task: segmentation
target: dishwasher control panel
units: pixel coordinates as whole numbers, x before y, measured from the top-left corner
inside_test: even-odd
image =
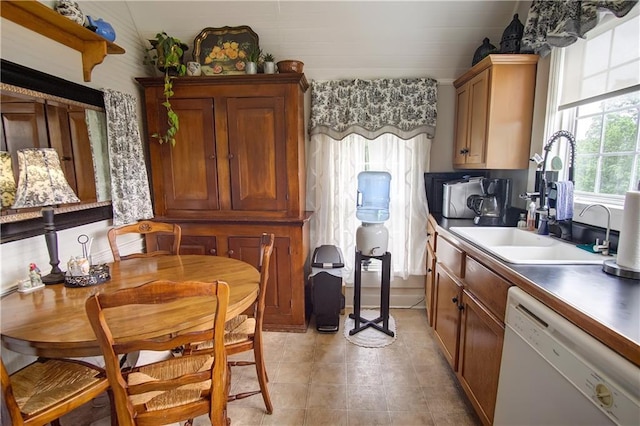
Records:
[[[623,425],[637,424],[640,419],[640,369],[605,346],[556,313],[527,294],[512,298],[510,289],[510,299],[507,308],[506,324],[530,346],[550,365],[615,423]]]

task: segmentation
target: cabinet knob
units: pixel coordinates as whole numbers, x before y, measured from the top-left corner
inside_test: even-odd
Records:
[[[234,254],[234,250],[229,250],[228,253],[229,256],[232,256]]]
[[[458,298],[457,297],[453,297],[452,300],[452,301],[455,305],[458,301]]]
[[[234,157],[235,156],[231,153],[228,154],[228,159],[233,159]]]
[[[427,273],[431,273],[432,272],[432,268],[427,268]]]
[[[68,156],[64,156],[60,158],[62,161],[72,161],[72,157]]]
[[[458,305],[458,309],[461,311],[465,310],[464,309],[464,306],[462,305]]]
[[[461,150],[460,149],[460,154],[466,154],[470,151],[466,148],[465,148]]]
[[[210,249],[210,254],[215,255],[217,251],[215,250],[217,249]]]
[[[216,159],[216,158],[215,154],[211,154],[209,157],[209,159]]]

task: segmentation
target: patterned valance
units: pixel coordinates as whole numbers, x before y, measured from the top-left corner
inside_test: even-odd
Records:
[[[637,0],[631,1],[616,0],[604,1],[592,1],[558,0],[554,1],[540,0],[535,0],[530,7],[527,22],[524,29],[522,44],[522,51],[532,51],[544,57],[551,52],[552,47],[566,47],[576,42],[578,38],[584,38],[585,34],[596,26],[598,19],[598,10],[607,10],[613,13],[618,18],[625,16],[638,2]]]
[[[337,141],[354,132],[368,139],[374,139],[385,133],[391,133],[405,140],[424,133],[430,138],[435,137],[437,90],[437,81],[429,78],[418,78],[414,79],[392,79],[312,81],[310,130],[310,134],[326,134]]]

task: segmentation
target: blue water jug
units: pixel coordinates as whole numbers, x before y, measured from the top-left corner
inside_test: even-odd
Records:
[[[363,222],[372,223],[381,223],[389,219],[390,185],[391,175],[387,172],[366,171],[358,174],[357,206],[356,217]]]

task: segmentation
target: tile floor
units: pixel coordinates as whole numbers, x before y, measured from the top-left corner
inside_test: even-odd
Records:
[[[319,425],[344,426],[371,425],[481,425],[446,361],[441,355],[433,336],[432,330],[427,324],[424,309],[392,309],[391,314],[396,320],[398,338],[388,347],[375,349],[359,347],[348,342],[343,335],[344,315],[341,319],[340,332],[333,334],[319,334],[312,323],[306,333],[265,332],[266,362],[270,380],[270,391],[275,413],[266,415],[261,394],[229,403],[229,414],[233,426],[250,425],[306,426]],[[105,398],[93,402],[62,419],[63,426],[110,426],[108,405]],[[232,368],[232,392],[259,389],[253,366]],[[207,418],[196,418],[194,426],[209,425]],[[247,358],[246,353],[233,357],[237,359]]]

